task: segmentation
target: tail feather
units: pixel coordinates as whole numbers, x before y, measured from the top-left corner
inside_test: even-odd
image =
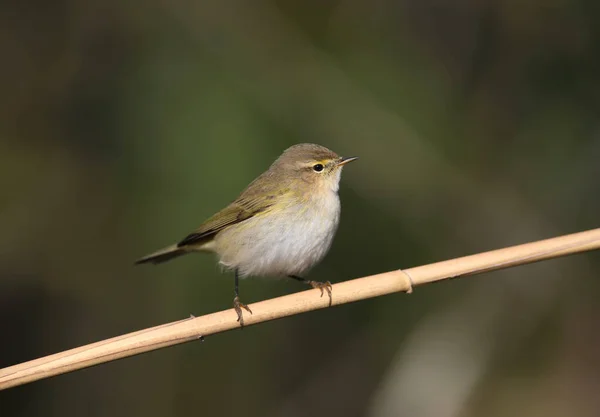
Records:
[[[186,250],[176,245],[172,245],[143,257],[137,260],[134,264],[143,264],[148,263],[157,264],[165,262],[177,257],[178,257],[187,253]]]

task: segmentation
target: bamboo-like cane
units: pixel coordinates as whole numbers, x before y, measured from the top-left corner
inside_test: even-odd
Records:
[[[491,271],[600,248],[600,228],[588,231],[482,253],[403,270],[397,270],[351,280],[333,285],[332,292],[333,296],[332,305],[338,305],[398,292],[412,292],[412,287],[445,279]],[[238,328],[237,315],[233,308],[199,317],[195,317],[127,334],[5,368],[0,370],[0,390],[106,362],[177,344],[200,339],[206,336]],[[253,315],[245,313],[245,327],[263,322],[328,307],[329,301],[327,296],[320,297],[319,290],[313,289],[251,304]]]

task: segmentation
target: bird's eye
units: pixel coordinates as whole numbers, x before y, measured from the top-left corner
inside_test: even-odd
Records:
[[[313,166],[313,170],[317,172],[321,172],[324,168],[325,167],[321,164],[316,164]]]

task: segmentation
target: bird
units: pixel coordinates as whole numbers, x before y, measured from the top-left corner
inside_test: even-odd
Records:
[[[358,157],[342,157],[324,146],[308,143],[302,143],[287,148],[271,165],[268,169],[248,185],[234,201],[205,221],[195,230],[177,243],[152,253],[137,260],[136,264],[159,264],[189,253],[206,252],[216,253],[220,266],[234,272],[234,297],[233,304],[240,327],[244,326],[243,309],[252,314],[250,307],[240,301],[239,279],[248,276],[287,277],[303,282],[323,292],[327,291],[330,306],[332,299],[332,287],[330,282],[319,282],[306,279],[305,274],[325,257],[330,248],[339,224],[341,206],[338,192],[342,169],[347,163],[355,161]]]

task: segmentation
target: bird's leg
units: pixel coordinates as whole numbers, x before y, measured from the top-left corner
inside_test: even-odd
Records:
[[[290,275],[289,274],[289,278],[295,279],[295,280],[303,282],[309,285],[313,288],[321,290],[321,298],[323,295],[326,289],[329,299],[329,306],[333,305],[332,304],[332,284],[328,281],[324,282],[320,282],[309,280],[298,276]]]
[[[240,302],[239,297],[239,274],[237,269],[235,269],[234,276],[235,274],[234,291],[235,295],[233,303],[234,308],[238,316],[237,322],[240,322],[240,325],[243,329],[244,321],[242,312],[242,308],[252,314],[251,309],[246,305]]]

